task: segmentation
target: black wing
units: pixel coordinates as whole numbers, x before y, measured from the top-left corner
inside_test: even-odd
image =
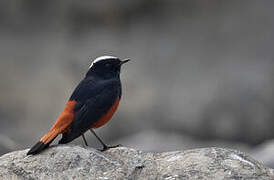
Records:
[[[85,100],[85,102],[77,102],[80,103],[76,105],[76,112],[75,117],[71,125],[70,131],[66,133],[64,133],[62,138],[59,142],[60,144],[67,143],[78,137],[91,128],[91,126],[95,123],[104,115],[105,115],[115,102],[115,101],[120,94],[120,88],[119,84],[112,84],[114,83],[106,85],[101,91]]]

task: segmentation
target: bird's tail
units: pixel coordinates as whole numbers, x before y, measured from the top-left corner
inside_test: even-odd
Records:
[[[54,139],[56,138],[59,133],[59,132],[53,129],[52,129],[44,135],[40,140],[40,141],[33,146],[28,152],[27,155],[31,155],[31,154],[33,155],[38,153],[49,147],[49,146]]]

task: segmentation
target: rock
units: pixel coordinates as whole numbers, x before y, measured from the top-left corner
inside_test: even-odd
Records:
[[[6,154],[0,157],[0,179],[266,179],[274,179],[274,170],[263,166],[263,165],[241,152],[234,150],[218,148],[209,148],[195,149],[184,151],[179,151],[159,153],[148,153],[125,147],[121,147],[109,150],[102,153],[92,148],[85,148],[77,146],[67,145],[60,145],[52,147],[38,155],[28,156],[26,154],[28,150],[17,151]]]

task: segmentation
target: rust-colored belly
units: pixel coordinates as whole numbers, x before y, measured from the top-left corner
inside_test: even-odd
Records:
[[[120,98],[118,97],[115,102],[106,114],[102,117],[94,124],[93,124],[91,128],[98,128],[102,126],[108,122],[110,120],[117,109],[119,104]]]

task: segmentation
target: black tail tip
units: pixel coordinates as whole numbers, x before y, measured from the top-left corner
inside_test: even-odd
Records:
[[[37,154],[45,149],[49,146],[48,144],[44,144],[44,143],[40,141],[34,145],[27,153],[27,155],[33,155]]]

